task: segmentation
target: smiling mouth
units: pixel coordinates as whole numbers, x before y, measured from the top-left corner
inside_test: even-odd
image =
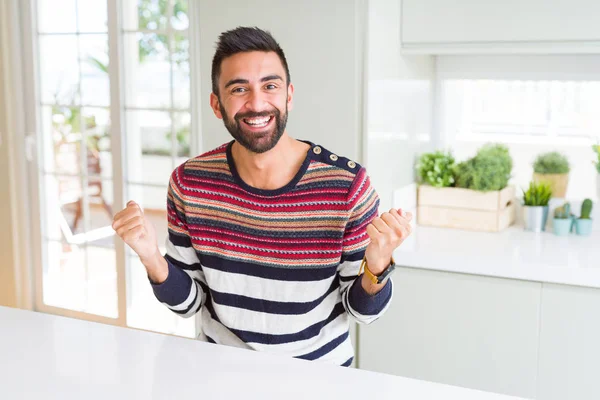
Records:
[[[265,116],[249,118],[243,118],[242,121],[249,127],[253,129],[261,129],[266,127],[271,123],[274,118],[273,114],[270,116]]]

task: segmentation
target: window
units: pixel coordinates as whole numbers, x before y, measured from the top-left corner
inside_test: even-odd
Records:
[[[192,155],[189,16],[187,0],[36,0],[36,31],[39,83],[37,105],[42,131],[39,135],[39,198],[42,220],[42,297],[39,309],[78,315],[133,327],[194,337],[194,319],[182,319],[168,310],[154,298],[144,268],[130,248],[119,258],[111,225],[113,216],[122,205],[115,203],[114,193],[123,192],[124,201],[132,199],[138,202],[157,229],[160,248],[163,252],[167,232],[166,215],[166,193],[170,172]],[[111,121],[117,119],[121,124],[118,146],[114,146]],[[111,60],[112,49],[108,43],[120,43],[122,56]],[[111,84],[121,76],[120,94],[111,93]],[[115,148],[123,147],[125,151],[117,152]]]
[[[558,151],[566,155],[572,165],[567,197],[574,200],[595,196],[595,170],[593,166],[594,154],[590,147],[600,139],[600,113],[596,110],[600,100],[600,56],[437,56],[437,68],[438,106],[436,112],[437,124],[440,128],[440,147],[451,149],[459,161],[472,156],[483,143],[490,142],[504,143],[508,146],[514,162],[512,183],[517,185],[517,193],[527,186],[532,177],[534,159],[538,154],[548,151]]]

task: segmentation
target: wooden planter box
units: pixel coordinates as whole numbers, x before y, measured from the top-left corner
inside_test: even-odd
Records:
[[[468,189],[456,188],[437,188],[425,185],[419,185],[417,193],[417,221],[419,225],[454,228],[477,231],[498,232],[511,225],[516,219],[515,188],[511,185],[500,191],[482,192]]]

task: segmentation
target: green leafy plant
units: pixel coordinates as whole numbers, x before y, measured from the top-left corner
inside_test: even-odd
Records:
[[[592,208],[592,203],[591,199],[585,199],[582,204],[581,209],[580,219],[590,219],[591,212]]]
[[[596,168],[599,174],[600,172],[600,144],[597,144],[592,146],[593,151],[595,152],[597,157],[597,161],[595,163]]]
[[[480,148],[474,157],[456,165],[454,171],[457,187],[483,191],[503,190],[507,185],[511,175],[513,164],[508,148],[500,144],[487,144]]]
[[[525,206],[547,206],[552,195],[552,191],[550,185],[544,181],[540,182],[535,182],[530,182],[528,190],[524,192],[523,198]]]
[[[569,219],[571,218],[570,203],[567,202],[561,206],[556,208],[554,211],[554,218],[557,219]]]
[[[557,152],[549,152],[538,155],[533,164],[534,172],[540,174],[564,174],[570,172],[570,165],[568,160],[566,156]]]
[[[453,169],[455,160],[450,152],[435,151],[437,152],[425,153],[420,156],[417,166],[418,173],[420,181],[435,187],[446,187],[453,186],[455,179]]]

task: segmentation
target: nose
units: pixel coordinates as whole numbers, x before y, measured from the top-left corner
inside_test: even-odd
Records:
[[[268,108],[262,93],[259,91],[253,90],[249,95],[246,105],[246,108],[254,112],[259,112],[264,111]]]

